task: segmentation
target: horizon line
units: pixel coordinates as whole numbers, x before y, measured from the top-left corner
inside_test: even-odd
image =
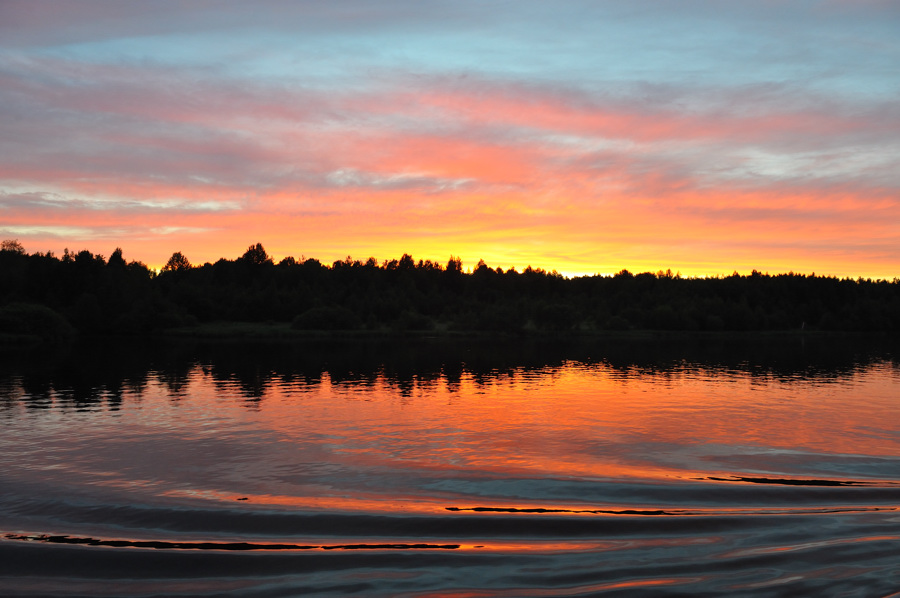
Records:
[[[698,274],[694,273],[682,274],[681,269],[666,268],[646,269],[624,267],[606,271],[563,270],[529,264],[524,267],[509,266],[505,268],[488,264],[482,257],[474,265],[461,270],[466,274],[472,274],[482,262],[493,271],[500,269],[504,274],[511,270],[521,274],[528,269],[568,279],[595,277],[613,277],[624,272],[634,275],[650,274],[658,278],[695,279],[718,279],[733,276],[751,276],[755,273],[763,276],[774,277],[783,275],[794,276],[831,278],[846,280],[895,283],[900,282],[900,276],[887,277],[857,276],[810,272],[791,269],[778,271],[762,270],[753,267],[748,271],[736,268],[729,273],[722,271],[711,273]],[[304,254],[276,256],[265,252],[275,265],[288,258],[294,258],[298,264],[312,259],[330,269],[335,263],[346,262],[365,264],[369,260],[374,260],[378,267],[383,268],[392,261],[398,261],[408,254],[415,264],[422,262],[430,262],[445,270],[448,261],[459,258],[463,265],[466,261],[452,253],[444,260],[429,258],[415,258],[412,253],[406,252],[397,258],[379,259],[374,256],[363,258],[356,258],[348,254],[344,258],[328,261]],[[27,252],[17,239],[3,239],[4,250],[9,242],[19,245],[25,255],[34,256],[49,256],[59,259],[63,259],[51,250]],[[149,270],[157,275],[162,272],[165,264],[146,263],[141,260],[125,260],[142,264]],[[235,261],[241,257],[228,258],[221,256],[216,261],[206,260],[200,263],[190,265],[193,269],[222,260]],[[87,251],[96,257],[102,257],[105,261],[109,258],[102,253],[93,252],[86,248],[70,252],[66,246],[65,251],[74,256],[83,251]],[[120,249],[124,257],[126,251],[118,245],[109,255]],[[252,248],[262,243],[253,243],[248,248]],[[182,252],[174,251],[172,255]]]

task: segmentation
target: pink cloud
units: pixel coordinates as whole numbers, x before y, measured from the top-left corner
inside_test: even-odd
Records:
[[[882,110],[864,116],[840,109],[779,111],[738,104],[731,112],[679,110],[650,103],[627,104],[626,98],[595,99],[577,91],[491,85],[477,82],[451,88],[440,80],[421,82],[418,88],[397,92],[389,86],[363,92],[246,85],[212,79],[193,82],[189,73],[154,67],[140,74],[123,68],[76,65],[82,72],[64,75],[71,62],[37,61],[41,82],[20,71],[7,88],[26,97],[40,98],[38,112],[26,113],[21,126],[5,125],[20,139],[29,131],[42,133],[33,140],[18,143],[18,166],[66,165],[83,178],[121,177],[171,180],[188,187],[204,180],[244,190],[272,187],[328,185],[327,177],[336,170],[350,168],[389,176],[421,175],[497,183],[572,176],[572,165],[599,159],[627,162],[635,183],[659,176],[695,185],[711,175],[698,166],[711,163],[720,171],[738,172],[741,158],[726,156],[740,148],[759,148],[788,156],[798,147],[827,145],[878,134],[885,140],[893,139],[900,123]],[[45,81],[66,76],[76,83],[62,85]],[[44,144],[55,135],[62,143]],[[882,168],[881,178],[890,176],[888,168]]]
[[[17,117],[0,119],[0,180],[17,191],[58,193],[62,200],[24,199],[2,203],[2,231],[40,230],[27,238],[60,249],[51,231],[79,227],[90,232],[76,241],[113,240],[157,266],[178,249],[197,262],[239,255],[249,242],[260,240],[277,256],[303,253],[330,261],[347,255],[393,257],[408,251],[433,260],[460,253],[470,263],[482,257],[505,266],[539,265],[566,271],[673,268],[700,273],[715,262],[766,269],[815,267],[826,254],[833,272],[866,274],[860,248],[873,238],[898,251],[897,175],[888,161],[865,162],[842,173],[832,174],[846,156],[845,144],[860,142],[873,156],[898,138],[897,109],[880,105],[863,112],[810,96],[791,104],[754,97],[674,109],[669,101],[588,94],[579,90],[470,81],[452,84],[443,79],[389,80],[355,90],[303,88],[299,85],[255,84],[213,77],[196,79],[189,70],[155,66],[139,71],[114,65],[87,66],[69,61],[32,59],[0,63],[1,112]],[[762,173],[747,155],[751,150],[771,156],[777,173]],[[876,275],[886,275],[891,262],[871,251]]]

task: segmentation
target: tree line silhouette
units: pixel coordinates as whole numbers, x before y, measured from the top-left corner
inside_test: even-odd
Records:
[[[283,322],[298,330],[445,331],[583,333],[632,330],[704,331],[768,331],[805,330],[883,332],[896,336],[900,330],[900,281],[841,278],[790,273],[772,275],[760,273],[709,278],[685,278],[670,271],[632,273],[625,269],[612,276],[595,275],[571,278],[530,266],[523,271],[490,267],[482,261],[466,272],[460,259],[451,256],[446,264],[404,256],[382,262],[347,258],[328,265],[315,259],[286,258],[276,264],[260,243],[250,246],[242,256],[194,266],[182,252],[175,252],[158,274],[139,261],[126,261],[120,248],[107,259],[86,250],[57,257],[49,252],[28,254],[17,241],[7,240],[0,246],[0,334],[56,338],[77,333],[142,335],[209,322]]]

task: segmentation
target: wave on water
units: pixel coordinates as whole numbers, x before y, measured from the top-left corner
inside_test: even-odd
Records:
[[[0,595],[6,597],[271,598],[306,596],[405,598],[580,596],[883,597],[900,594],[900,444],[896,426],[898,370],[893,356],[802,342],[725,351],[721,343],[667,352],[657,342],[614,351],[604,346],[556,347],[549,357],[539,347],[517,342],[509,354],[487,345],[444,346],[421,343],[384,352],[380,344],[319,350],[302,344],[262,351],[239,343],[223,348],[180,346],[173,352],[141,354],[114,347],[85,351],[49,364],[0,364],[0,429]]]

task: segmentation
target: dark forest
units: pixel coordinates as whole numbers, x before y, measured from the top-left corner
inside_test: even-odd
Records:
[[[107,259],[86,250],[57,257],[49,253],[27,254],[17,241],[4,241],[0,253],[0,334],[7,339],[26,338],[55,339],[80,334],[146,335],[218,322],[282,323],[297,331],[348,331],[392,333],[417,331],[517,334],[545,333],[596,334],[634,330],[712,332],[745,331],[836,331],[896,334],[900,331],[900,280],[841,279],[827,276],[759,273],[710,278],[685,278],[670,271],[635,273],[623,270],[612,276],[566,277],[531,266],[523,271],[494,269],[481,261],[468,273],[459,259],[452,257],[444,264],[409,256],[383,261],[350,259],[324,264],[315,259],[286,258],[275,264],[261,244],[252,245],[239,258],[195,265],[177,251],[158,274],[139,261],[126,261],[120,248]]]

